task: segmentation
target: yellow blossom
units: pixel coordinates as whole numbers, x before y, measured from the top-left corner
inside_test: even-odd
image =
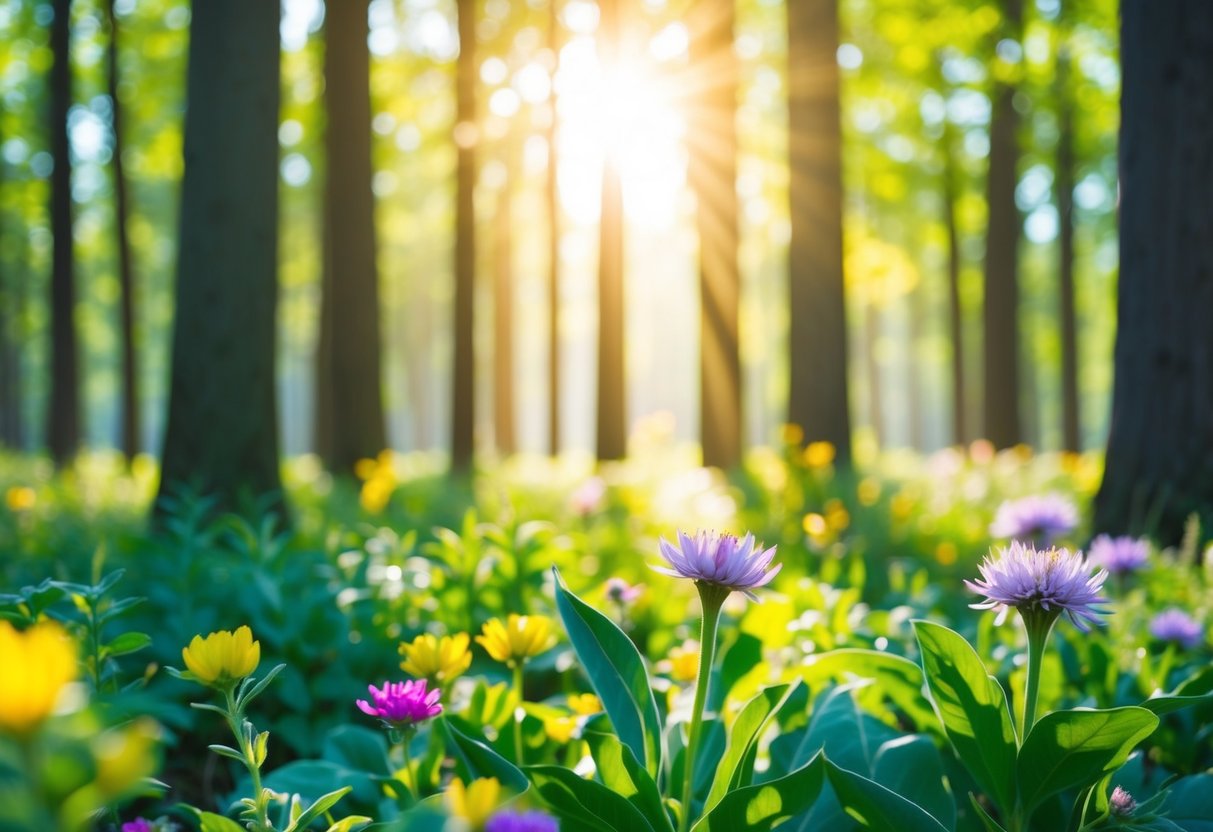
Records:
[[[582,716],[590,716],[599,713],[603,710],[601,701],[597,696],[591,693],[573,694],[568,696],[568,707],[575,713]]]
[[[182,651],[183,659],[189,671],[202,683],[221,687],[230,682],[244,678],[254,672],[260,661],[260,643],[252,639],[252,633],[248,626],[241,626],[235,632],[221,631],[211,633],[205,639],[198,635],[193,638],[189,646]]]
[[[952,541],[942,541],[936,546],[935,557],[938,563],[945,566],[949,566],[955,563],[957,559],[957,547]]]
[[[792,423],[786,423],[781,428],[781,438],[784,444],[791,446],[799,446],[804,438],[803,430],[800,425]]]
[[[828,527],[832,530],[836,531],[840,531],[844,529],[849,525],[850,519],[849,513],[841,501],[836,499],[832,499],[827,502],[825,507],[826,513],[825,515]]]
[[[448,684],[468,669],[472,659],[469,649],[470,639],[467,633],[439,637],[426,633],[418,636],[410,643],[404,642],[399,645],[399,652],[404,658],[400,666],[407,673],[420,678],[425,678],[442,685]]]
[[[495,778],[483,778],[474,780],[466,787],[461,779],[456,778],[451,781],[445,794],[448,808],[452,815],[465,821],[472,831],[482,830],[498,804],[501,794],[501,783]]]
[[[52,712],[64,687],[76,678],[78,670],[77,647],[60,624],[50,621],[37,623],[22,633],[6,620],[0,620],[0,690],[0,728],[17,733],[24,733],[34,728]]]
[[[104,732],[93,743],[98,768],[96,782],[103,793],[109,795],[119,795],[128,791],[143,778],[152,775],[156,770],[155,748],[160,736],[159,726],[152,720],[146,717],[138,720],[131,726]]]
[[[672,648],[669,655],[670,673],[671,678],[680,683],[689,683],[695,680],[699,670],[699,647],[696,642],[690,641],[684,645]]]
[[[555,642],[551,618],[540,615],[521,616],[510,613],[505,623],[499,618],[491,619],[483,625],[482,635],[476,636],[476,641],[481,644],[494,660],[511,664],[536,656],[548,649]]]
[[[575,717],[567,716],[553,716],[543,719],[544,728],[548,737],[559,744],[566,744],[571,740],[579,721]]]
[[[16,513],[30,510],[36,505],[36,493],[33,488],[26,486],[11,486],[5,493],[5,504],[9,511]]]
[[[809,444],[804,450],[804,459],[807,465],[812,468],[823,468],[829,465],[835,460],[836,450],[833,444],[827,441],[817,441]]]
[[[881,488],[880,483],[875,479],[870,477],[866,477],[859,481],[857,488],[857,495],[861,504],[865,506],[872,506],[878,501],[881,493]]]

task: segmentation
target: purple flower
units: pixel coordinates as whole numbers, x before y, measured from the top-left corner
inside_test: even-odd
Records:
[[[1113,574],[1121,574],[1135,571],[1146,564],[1150,551],[1148,542],[1144,539],[1122,536],[1113,538],[1105,534],[1097,537],[1092,542],[1088,553],[1091,562],[1104,568]]]
[[[655,571],[675,577],[683,577],[742,593],[752,600],[759,600],[752,590],[765,585],[780,571],[782,563],[767,571],[776,552],[776,547],[764,550],[761,543],[756,545],[754,536],[748,532],[740,541],[735,535],[701,531],[692,538],[678,531],[678,546],[672,545],[662,538],[659,545],[661,554],[671,566],[651,566]]]
[[[1126,817],[1132,815],[1138,805],[1129,792],[1117,785],[1114,789],[1110,798],[1110,805],[1111,813],[1118,816]]]
[[[385,682],[382,689],[377,689],[372,685],[368,687],[372,702],[357,700],[356,704],[366,714],[378,717],[393,727],[402,727],[414,725],[439,715],[443,709],[438,701],[441,695],[440,689],[427,690],[427,682],[423,679],[396,683]]]
[[[633,603],[639,598],[643,591],[643,585],[631,585],[621,578],[611,576],[606,583],[606,597],[616,604],[622,606]]]
[[[1050,625],[1063,612],[1083,632],[1089,631],[1088,623],[1099,624],[1098,616],[1107,612],[1099,607],[1107,600],[1099,594],[1108,575],[1104,568],[1093,572],[1083,553],[1061,548],[1038,549],[1014,540],[1008,548],[999,547],[997,558],[987,557],[980,566],[981,580],[964,582],[970,590],[986,596],[985,600],[972,606],[976,609],[1001,609],[1000,622],[1012,606],[1018,609],[1027,622],[1029,617],[1041,620]]]
[[[121,832],[152,832],[153,828],[152,824],[146,819],[138,816],[135,820],[123,823],[121,827]]]
[[[1073,502],[1057,494],[1027,496],[1016,500],[1002,502],[998,509],[994,520],[989,529],[990,534],[996,538],[1028,539],[1046,544],[1074,530],[1078,524],[1078,514]]]
[[[1173,642],[1179,644],[1186,649],[1192,649],[1198,646],[1203,640],[1204,635],[1202,626],[1195,620],[1180,609],[1172,607],[1165,610],[1154,617],[1149,626],[1151,634],[1160,641]]]
[[[493,816],[485,826],[485,832],[559,832],[559,825],[556,819],[542,812],[534,811],[519,813],[504,811]]]

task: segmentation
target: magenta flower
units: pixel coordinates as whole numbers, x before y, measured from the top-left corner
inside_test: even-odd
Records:
[[[683,577],[742,593],[752,600],[759,600],[752,590],[767,585],[781,569],[782,563],[768,570],[776,551],[776,547],[764,550],[761,544],[756,544],[754,536],[748,532],[740,541],[735,535],[701,531],[692,538],[678,531],[678,545],[674,546],[664,539],[660,539],[660,552],[670,566],[651,566],[655,571],[675,577]]]
[[[152,824],[146,819],[138,816],[135,820],[123,823],[121,826],[121,832],[152,832],[153,828]]]
[[[989,529],[991,537],[1007,539],[1026,539],[1046,544],[1074,530],[1078,524],[1078,513],[1072,501],[1058,494],[1029,495],[1016,500],[1006,501],[999,506],[994,520]]]
[[[616,604],[622,606],[628,605],[638,600],[644,589],[642,585],[630,585],[624,579],[617,577],[610,577],[606,585],[606,597]]]
[[[1131,816],[1137,807],[1137,803],[1128,791],[1117,785],[1110,796],[1110,808],[1113,815],[1124,817]]]
[[[394,728],[411,726],[442,714],[443,707],[438,701],[441,695],[440,689],[427,690],[427,682],[423,679],[396,683],[385,682],[381,690],[368,685],[371,701],[357,700],[356,704],[366,714],[377,717]]]
[[[964,582],[969,589],[987,597],[981,602],[971,606],[976,609],[1000,609],[1000,622],[1011,608],[1017,608],[1031,629],[1032,621],[1039,620],[1050,625],[1063,613],[1083,632],[1089,631],[1089,624],[1099,624],[1098,616],[1107,612],[1099,606],[1107,601],[1100,593],[1107,576],[1106,570],[1100,569],[1094,572],[1083,554],[1062,548],[1036,549],[1031,545],[1013,541],[1008,548],[999,547],[997,558],[987,557],[979,567],[981,580]]]
[[[543,812],[535,811],[520,813],[509,811],[504,811],[493,816],[485,826],[485,832],[559,832],[559,825],[556,820]]]
[[[1202,626],[1195,620],[1180,609],[1172,607],[1160,613],[1153,618],[1149,627],[1152,636],[1160,641],[1177,643],[1186,649],[1192,649],[1198,646],[1203,640],[1204,635]]]
[[[1106,569],[1113,574],[1122,574],[1134,571],[1145,565],[1148,559],[1150,550],[1148,541],[1128,536],[1112,537],[1105,534],[1097,537],[1092,541],[1089,551],[1090,562]]]

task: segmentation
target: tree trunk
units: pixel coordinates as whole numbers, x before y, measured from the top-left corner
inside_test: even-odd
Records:
[[[1073,200],[1075,157],[1074,145],[1073,108],[1068,89],[1070,59],[1067,45],[1063,43],[1058,53],[1056,78],[1059,118],[1055,168],[1056,195],[1059,220],[1059,306],[1062,370],[1063,449],[1076,452],[1081,451],[1077,329],[1074,272],[1074,223]]]
[[[382,395],[379,286],[376,256],[372,157],[368,4],[367,0],[347,0],[329,5],[325,20],[326,185],[324,202],[325,258],[322,315],[328,330],[321,344],[327,351],[318,364],[329,376],[316,386],[320,395],[330,397],[325,405],[328,436],[321,441],[331,471],[350,474],[359,459],[374,457],[387,446]]]
[[[561,355],[560,322],[561,301],[560,296],[561,268],[560,258],[561,220],[558,186],[558,157],[557,153],[558,123],[557,93],[554,82],[550,89],[548,100],[550,118],[546,135],[548,152],[545,191],[549,226],[548,230],[549,346],[549,391],[548,410],[549,432],[549,453],[553,456],[558,455],[561,447],[560,376]],[[560,30],[558,0],[549,0],[548,47],[552,57],[551,71],[553,79],[559,66]]]
[[[805,441],[830,441],[835,447],[839,463],[848,464],[851,452],[847,373],[848,355],[842,245],[843,191],[842,187],[839,76],[836,56],[839,43],[837,0],[799,0],[787,3],[788,31],[789,158],[791,239],[789,248],[790,374],[788,421],[803,427]]]
[[[475,223],[473,196],[475,181],[475,145],[477,140],[475,88],[478,69],[475,54],[475,0],[457,0],[460,51],[457,64],[456,140],[457,146],[457,171],[455,261],[453,398],[451,436],[451,463],[453,473],[465,473],[471,470],[474,445],[475,381],[474,355]]]
[[[949,328],[951,347],[952,406],[953,440],[955,444],[965,444],[969,439],[966,418],[966,397],[963,311],[960,288],[961,257],[959,229],[956,214],[956,202],[959,190],[953,136],[949,124],[945,122],[943,140],[944,169],[943,190],[943,216],[947,237],[947,271]]]
[[[21,271],[25,268],[14,258],[4,257],[8,247],[5,242],[7,228],[4,223],[5,215],[0,210],[0,444],[15,449],[20,447],[20,408],[21,390],[18,351],[20,339],[17,333],[20,323],[20,313],[17,302],[20,292]],[[6,164],[0,160],[0,190],[3,189]],[[0,127],[3,123],[3,110],[0,108]],[[3,146],[3,135],[0,135],[0,146]],[[18,236],[24,236],[19,230]]]
[[[882,372],[878,346],[880,342],[882,309],[870,298],[864,306],[864,356],[866,360],[866,378],[868,385],[868,405],[870,426],[878,447],[885,448],[885,441]]]
[[[689,180],[697,199],[697,222],[700,250],[700,410],[703,465],[729,469],[741,463],[741,371],[739,343],[740,274],[738,260],[738,224],[736,188],[737,140],[735,121],[738,75],[737,59],[734,47],[734,0],[718,0],[703,7],[691,39],[691,61],[696,79],[689,133]]]
[[[171,511],[171,495],[185,487],[216,497],[220,508],[250,509],[249,498],[260,500],[259,510],[281,511],[275,368],[277,284],[279,53],[279,5],[228,0],[209,0],[194,7],[191,23],[184,136],[184,156],[170,396],[157,515]]]
[[[1018,253],[1021,219],[1015,200],[1019,154],[1018,137],[1019,116],[1013,105],[1015,87],[997,82],[993,94],[993,109],[991,117],[989,167],[987,187],[988,224],[985,271],[984,318],[984,416],[986,437],[998,448],[1012,447],[1022,441],[1019,392]],[[1004,23],[1003,36],[1020,40],[1022,26],[1022,0],[1003,0]]]
[[[511,236],[512,232],[512,177],[509,172],[514,161],[507,152],[506,166],[507,174],[499,194],[495,222],[494,293],[494,377],[493,381],[494,399],[494,436],[498,454],[503,457],[511,455],[516,451],[513,380],[514,376],[513,335],[513,273]]]
[[[1121,21],[1123,82],[1119,160],[1121,177],[1119,302],[1112,412],[1104,481],[1095,502],[1095,529],[1102,532],[1151,531],[1165,544],[1179,542],[1187,515],[1197,512],[1208,530],[1213,518],[1213,332],[1207,320],[1213,296],[1213,162],[1213,30],[1213,5],[1202,0],[1178,0],[1164,5],[1143,0],[1123,0]]]
[[[67,463],[77,452],[79,444],[79,380],[77,339],[74,321],[75,296],[73,246],[73,212],[71,190],[71,161],[67,119],[72,97],[70,45],[71,0],[55,0],[50,39],[53,62],[51,71],[50,116],[51,149],[54,165],[51,180],[51,219],[53,238],[50,302],[51,330],[51,382],[48,418],[47,441],[52,458],[59,464]]]
[[[115,0],[107,0],[106,9],[110,30],[110,39],[107,52],[107,78],[111,107],[113,149],[112,160],[114,181],[115,233],[118,258],[120,293],[120,336],[122,360],[121,427],[120,446],[128,462],[139,452],[139,410],[138,381],[134,333],[135,292],[132,255],[128,232],[129,200],[123,162],[122,115],[123,109],[119,97],[118,24],[115,12]]]
[[[599,268],[599,315],[597,397],[597,457],[601,460],[623,459],[626,455],[627,443],[625,380],[624,316],[625,312],[624,286],[623,200],[619,164],[612,147],[608,149],[604,162],[601,202]],[[602,63],[610,69],[619,59],[621,28],[619,0],[600,0],[599,44]]]

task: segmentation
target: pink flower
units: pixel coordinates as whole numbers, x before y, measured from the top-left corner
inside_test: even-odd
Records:
[[[396,683],[385,682],[381,690],[372,685],[368,687],[372,702],[357,700],[356,704],[366,714],[377,717],[392,727],[410,726],[435,717],[442,713],[443,707],[438,701],[442,692],[438,689],[427,691],[427,682],[423,679]]]
[[[629,585],[624,579],[617,577],[610,577],[606,585],[606,596],[613,602],[621,606],[628,605],[638,600],[644,589],[643,585]]]
[[[675,577],[683,577],[742,593],[752,600],[759,600],[752,590],[770,583],[781,568],[782,563],[768,570],[776,551],[775,547],[764,550],[749,532],[740,540],[734,535],[700,531],[692,538],[682,532],[678,532],[678,547],[662,539],[659,544],[661,553],[670,566],[651,566],[655,571]]]

